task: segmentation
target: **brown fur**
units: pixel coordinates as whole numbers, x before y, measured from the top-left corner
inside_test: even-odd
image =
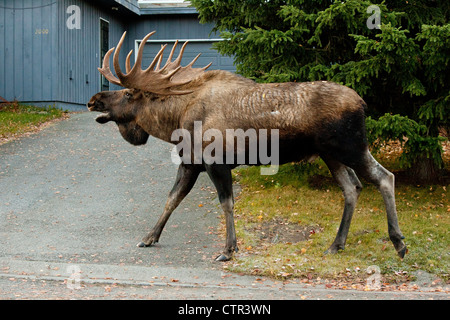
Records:
[[[139,103],[142,106],[136,114],[136,122],[150,134],[169,142],[171,132],[178,128],[191,128],[193,121],[202,121],[204,131],[213,128],[221,130],[239,128],[245,129],[252,128],[256,129],[271,128],[280,130],[281,135],[292,135],[297,133],[308,134],[313,132],[317,127],[326,122],[338,121],[345,114],[355,111],[363,111],[364,101],[351,89],[332,82],[321,81],[302,83],[260,84],[225,71],[208,71],[189,84],[176,89],[183,90],[194,90],[193,94],[178,96],[159,96],[155,95],[143,96]]]

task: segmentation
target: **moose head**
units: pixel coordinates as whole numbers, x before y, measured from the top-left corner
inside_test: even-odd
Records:
[[[144,106],[161,97],[190,94],[194,90],[177,90],[181,86],[186,85],[203,73],[212,63],[202,68],[191,68],[201,54],[199,54],[185,67],[181,66],[182,57],[188,42],[184,43],[176,59],[172,61],[178,42],[174,44],[165,65],[161,67],[164,51],[168,45],[163,45],[146,71],[141,68],[144,47],[147,41],[155,32],[155,30],[145,36],[139,46],[136,61],[132,69],[130,62],[133,50],[128,53],[126,60],[126,73],[122,72],[119,62],[120,51],[126,35],[124,31],[116,49],[113,47],[105,54],[102,67],[97,69],[110,82],[127,89],[115,91],[106,91],[98,93],[92,97],[87,106],[90,111],[103,112],[95,120],[102,124],[112,121],[116,122],[123,137],[129,142],[135,145],[145,144],[149,136],[136,121],[137,113]],[[109,66],[110,62],[110,56],[114,51],[113,64],[117,77],[113,75]]]

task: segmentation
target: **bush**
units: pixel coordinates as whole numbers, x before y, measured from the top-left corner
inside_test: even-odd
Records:
[[[433,137],[427,135],[427,127],[412,120],[405,116],[386,114],[377,120],[370,117],[366,118],[366,125],[368,142],[372,147],[374,152],[377,152],[381,146],[388,144],[391,140],[398,140],[401,144],[403,152],[399,160],[402,168],[410,168],[415,165],[418,157],[424,157],[431,160],[437,164],[439,169],[443,167],[443,163],[441,155],[443,151],[440,143],[446,139],[442,137]]]

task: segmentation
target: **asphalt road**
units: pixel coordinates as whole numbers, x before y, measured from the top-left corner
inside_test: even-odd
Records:
[[[0,299],[318,299],[449,299],[447,294],[430,292],[410,292],[406,293],[346,290],[330,290],[323,287],[314,287],[294,282],[286,283],[225,272],[221,263],[213,261],[224,245],[224,237],[219,231],[221,213],[214,189],[206,174],[202,174],[193,190],[172,215],[157,245],[149,248],[139,248],[135,246],[155,223],[162,211],[176,174],[176,167],[170,160],[171,145],[152,138],[144,146],[136,147],[124,141],[113,123],[99,125],[94,120],[97,114],[89,113],[71,114],[70,119],[58,122],[35,134],[15,140],[0,147]]]

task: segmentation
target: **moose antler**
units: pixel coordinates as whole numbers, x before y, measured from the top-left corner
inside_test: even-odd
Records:
[[[102,68],[97,68],[105,77],[109,82],[128,88],[132,88],[163,95],[180,95],[192,93],[194,91],[185,90],[183,91],[171,90],[175,87],[187,84],[204,72],[212,63],[202,68],[191,68],[200,55],[199,53],[186,67],[181,67],[181,59],[188,41],[184,43],[177,58],[172,62],[173,55],[178,44],[178,39],[174,44],[165,65],[161,69],[160,67],[163,57],[163,53],[167,45],[164,45],[156,55],[152,62],[146,70],[141,69],[143,51],[146,41],[156,32],[154,31],[145,36],[139,46],[136,61],[132,69],[131,67],[130,60],[133,50],[130,51],[126,58],[126,74],[122,73],[119,63],[119,56],[122,45],[127,32],[123,33],[113,57],[113,64],[117,77],[115,77],[109,67],[110,57],[115,48],[111,48],[106,54],[103,60]]]

